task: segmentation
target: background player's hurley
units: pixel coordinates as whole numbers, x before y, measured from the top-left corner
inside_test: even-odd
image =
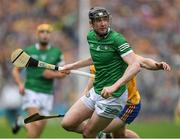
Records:
[[[28,54],[21,49],[16,49],[16,50],[12,52],[11,57],[11,62],[17,67],[37,67],[44,68],[52,70],[56,70],[58,71],[62,70],[62,67],[51,64],[37,60],[28,55]],[[72,73],[84,76],[90,77],[94,77],[94,75],[89,73],[77,70],[71,70],[71,74]]]
[[[25,119],[24,120],[25,125],[26,124],[37,121],[46,119],[55,118],[62,117],[65,115],[57,115],[47,116],[41,115],[38,113],[36,113],[30,116]]]

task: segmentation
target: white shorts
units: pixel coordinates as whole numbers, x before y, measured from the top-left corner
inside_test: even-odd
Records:
[[[83,96],[79,99],[89,108],[96,111],[97,115],[108,118],[114,118],[118,116],[118,115],[123,109],[126,104],[128,95],[127,89],[120,97],[117,98],[111,97],[107,99],[103,98],[102,96],[97,94],[97,92],[96,94],[93,87],[89,92],[88,95],[84,96]]]
[[[49,115],[49,114],[53,107],[53,95],[49,94],[41,93],[42,92],[37,92],[27,89],[25,89],[25,94],[23,95],[22,102],[22,109],[24,109],[24,110],[31,107],[34,107],[39,109],[41,114],[48,115]]]

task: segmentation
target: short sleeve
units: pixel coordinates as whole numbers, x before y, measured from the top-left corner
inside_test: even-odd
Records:
[[[58,65],[61,66],[65,64],[64,57],[63,53],[59,50],[59,58]]]
[[[133,51],[129,44],[123,36],[119,35],[117,35],[115,39],[115,48],[121,57],[123,57],[127,55],[132,52],[133,52]]]

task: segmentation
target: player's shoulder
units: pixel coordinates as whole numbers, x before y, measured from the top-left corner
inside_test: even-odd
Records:
[[[24,48],[24,51],[29,52],[30,51],[34,51],[35,49],[35,44],[30,44],[32,45],[28,45],[28,46]]]
[[[111,36],[111,37],[114,42],[114,44],[118,46],[123,44],[126,43],[127,43],[127,41],[125,37],[120,33],[115,31],[112,31]]]
[[[114,38],[115,39],[125,39],[125,37],[120,33],[112,29],[111,32],[110,36]]]
[[[93,37],[95,34],[94,30],[90,30],[87,34],[87,39],[89,39],[93,38]]]
[[[55,46],[52,45],[50,49],[51,53],[55,55],[57,54],[58,55],[62,55],[62,52],[59,47]]]
[[[51,50],[59,52],[57,51],[61,51],[59,50],[61,49],[53,45],[51,46]]]

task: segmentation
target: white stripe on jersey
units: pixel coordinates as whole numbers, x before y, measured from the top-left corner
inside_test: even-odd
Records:
[[[128,43],[124,43],[124,44],[118,47],[120,51],[122,51],[128,48],[129,48],[129,44]]]
[[[121,45],[120,44],[119,49],[121,46],[121,48],[125,45],[130,45],[127,43],[125,43]]]
[[[125,49],[129,48],[129,45],[125,46],[124,48],[120,49],[120,51],[124,51]]]
[[[132,50],[130,50],[125,53],[120,56],[123,57],[127,55],[132,52],[134,51]]]

